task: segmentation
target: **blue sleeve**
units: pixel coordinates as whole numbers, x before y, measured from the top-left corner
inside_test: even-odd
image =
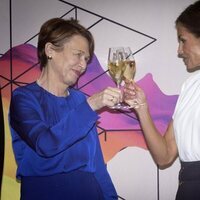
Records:
[[[106,167],[103,157],[99,141],[97,138],[97,146],[96,159],[95,157],[96,163],[96,169],[95,176],[101,188],[104,195],[105,200],[117,200],[118,198],[117,194],[111,179]]]
[[[51,157],[56,155],[65,150],[85,137],[86,137],[89,132],[92,128],[96,122],[98,118],[97,114],[92,110],[85,99],[78,105],[73,109],[70,110],[70,112],[66,113],[64,117],[55,124],[51,125],[47,124],[41,117],[41,111],[39,103],[35,97],[29,93],[23,92],[14,93],[11,100],[9,116],[11,128],[15,130],[20,137],[39,155],[45,157]]]

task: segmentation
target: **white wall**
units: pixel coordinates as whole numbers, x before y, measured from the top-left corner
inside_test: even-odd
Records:
[[[154,80],[165,94],[179,94],[180,88],[182,83],[189,75],[186,71],[184,65],[181,60],[177,58],[177,40],[174,22],[176,18],[184,8],[194,1],[192,0],[124,0],[66,0],[66,1],[104,17],[156,38],[156,42],[146,48],[135,55],[137,66],[136,80],[140,79],[147,73],[152,73]],[[157,169],[148,151],[135,147],[129,147],[116,155],[108,164],[108,168],[118,192],[120,196],[127,200],[153,200],[157,199],[157,190],[156,183]],[[13,46],[23,43],[37,33],[42,23],[48,19],[54,17],[60,17],[68,11],[72,7],[57,0],[12,0]],[[129,44],[134,50],[138,50],[141,46],[150,41],[149,38],[143,37],[132,32],[134,36],[126,37],[130,34],[120,28],[119,32],[115,32],[115,26],[111,26],[111,30],[109,31],[100,26],[91,30],[94,35],[96,43],[96,47],[95,52],[100,61],[102,66],[106,66],[107,52],[109,46],[118,46],[118,44]],[[159,196],[161,200],[170,200],[174,199],[178,182],[178,177],[179,163],[178,159],[171,168],[159,171],[160,187]],[[0,0],[0,54],[4,53],[10,48],[9,37],[9,0]],[[93,20],[99,18],[80,11],[81,21],[86,27]],[[36,38],[30,42],[36,46]],[[105,22],[105,27],[109,25]]]

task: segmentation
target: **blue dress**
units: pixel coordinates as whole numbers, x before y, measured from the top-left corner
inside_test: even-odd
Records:
[[[71,88],[67,97],[58,97],[45,90],[35,82],[25,86],[16,88],[12,94],[10,106],[9,119],[12,138],[13,149],[17,165],[17,179],[21,180],[21,199],[26,200],[30,200],[35,199],[40,200],[73,200],[117,199],[117,195],[111,179],[105,166],[96,128],[96,121],[99,119],[97,113],[93,111],[87,103],[85,95],[81,92]]]

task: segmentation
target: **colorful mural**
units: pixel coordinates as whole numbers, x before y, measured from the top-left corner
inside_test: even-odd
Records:
[[[13,191],[14,192],[18,193],[18,185],[15,186],[15,175],[16,167],[12,151],[10,134],[8,124],[8,111],[11,91],[16,87],[35,81],[40,73],[37,57],[36,47],[29,44],[23,44],[13,48],[12,50],[5,53],[0,59],[0,83],[2,91],[5,123],[6,141],[5,171],[4,172],[6,184],[12,185]],[[105,162],[109,162],[118,152],[129,146],[136,146],[145,149],[147,149],[139,122],[134,112],[135,111],[128,111],[112,110],[106,109],[99,112],[100,118],[98,122],[98,131],[101,144],[103,151]],[[144,90],[147,96],[152,117],[157,127],[162,133],[166,130],[168,122],[171,118],[177,99],[178,95],[166,95],[161,91],[156,83],[155,83],[151,74],[146,74],[142,79],[137,82]],[[100,64],[95,54],[86,72],[79,80],[75,87],[85,93],[85,95],[89,96],[96,92],[101,90],[108,86],[116,86],[108,74]]]

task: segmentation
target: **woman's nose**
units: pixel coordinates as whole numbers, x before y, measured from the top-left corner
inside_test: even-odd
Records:
[[[179,59],[180,58],[182,58],[183,52],[182,45],[179,44],[177,51]]]
[[[81,58],[80,61],[80,63],[79,64],[82,69],[85,70],[87,66],[87,62],[86,62],[85,58]]]

